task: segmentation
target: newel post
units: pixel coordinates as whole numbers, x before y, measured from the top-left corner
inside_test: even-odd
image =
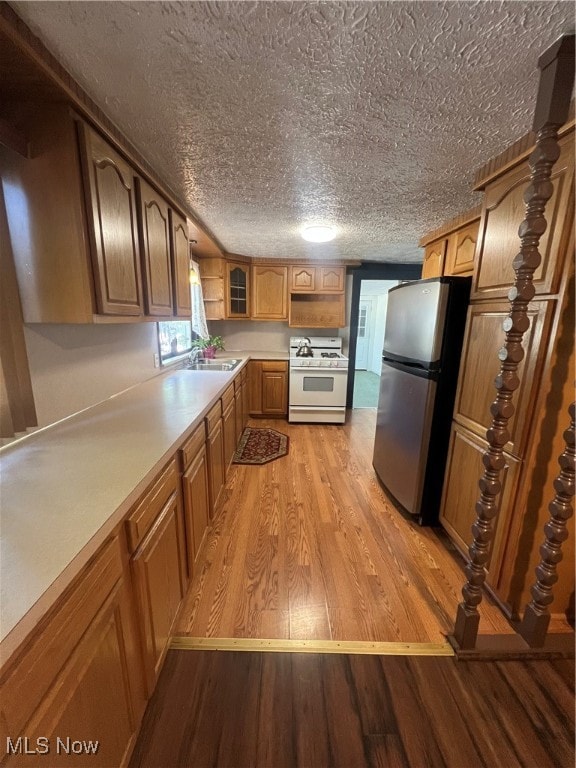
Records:
[[[553,186],[550,180],[553,165],[559,157],[558,130],[567,120],[574,75],[574,34],[563,36],[540,57],[538,63],[541,73],[533,126],[536,137],[535,147],[529,161],[531,171],[530,182],[524,193],[525,217],[518,230],[521,243],[519,252],[514,259],[515,281],[509,292],[510,312],[502,326],[506,334],[504,346],[499,351],[501,367],[495,382],[497,396],[491,407],[492,423],[486,434],[489,446],[483,457],[484,473],[479,482],[480,497],[476,505],[477,520],[472,527],[473,541],[469,549],[470,560],[466,568],[467,582],[462,590],[463,600],[458,607],[453,638],[459,649],[468,650],[475,647],[479,623],[478,605],[482,602],[482,591],[486,576],[485,568],[488,561],[493,533],[492,522],[498,513],[498,498],[501,489],[500,474],[505,464],[503,449],[509,439],[507,424],[514,412],[513,396],[520,383],[517,371],[524,354],[522,339],[530,324],[527,312],[528,306],[535,294],[532,276],[542,260],[537,246],[547,226],[544,215],[545,207],[553,192]]]

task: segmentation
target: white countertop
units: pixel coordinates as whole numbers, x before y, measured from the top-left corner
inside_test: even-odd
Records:
[[[108,536],[158,472],[200,422],[203,416],[238,373],[241,367],[231,372],[204,372],[177,370],[160,375],[4,448],[0,453],[1,479],[0,580],[0,661],[7,658]]]

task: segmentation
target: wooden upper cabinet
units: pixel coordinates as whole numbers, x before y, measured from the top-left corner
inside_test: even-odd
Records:
[[[250,268],[249,264],[232,262],[226,261],[226,283],[225,287],[226,297],[226,315],[228,319],[241,318],[248,318],[250,313],[250,299],[249,295],[250,287]]]
[[[306,292],[308,293],[317,291],[316,280],[316,267],[298,266],[292,266],[290,272],[290,292]]]
[[[170,208],[169,214],[170,218],[170,225],[173,287],[174,305],[174,314],[178,317],[190,318],[191,314],[190,264],[188,229],[186,220]]]
[[[472,276],[473,272],[475,251],[478,237],[479,220],[476,220],[465,227],[450,234],[448,239],[445,258],[444,275]]]
[[[519,226],[525,217],[524,192],[529,182],[530,172],[527,159],[485,185],[484,203],[480,226],[478,253],[478,265],[472,285],[472,299],[479,299],[506,296],[515,278],[512,262],[520,249]],[[561,256],[566,247],[573,221],[574,172],[574,139],[571,131],[560,140],[561,154],[554,166],[551,179],[555,191],[546,204],[545,214],[547,228],[540,240],[539,250],[543,261],[534,273],[534,286],[537,294],[555,294],[559,288]]]
[[[261,320],[284,320],[288,319],[287,286],[288,267],[284,266],[269,265],[252,265],[252,307],[251,318]]]
[[[290,293],[342,293],[344,290],[345,276],[345,268],[337,266],[292,266],[290,273]]]
[[[169,207],[165,200],[148,183],[141,179],[136,179],[136,190],[140,217],[139,218],[144,286],[145,308],[146,314],[157,316],[171,316],[173,311],[172,290],[172,277],[170,243]]]
[[[424,279],[442,276],[444,270],[444,266],[447,244],[447,240],[443,238],[426,246],[425,251],[421,278]]]
[[[143,303],[141,287],[140,252],[139,247],[133,170],[127,162],[102,138],[84,123],[79,123],[81,153],[86,180],[85,191],[98,312],[102,314],[121,315],[143,315]]]
[[[317,267],[317,291],[324,293],[340,293],[344,291],[345,275],[345,269],[342,267]]]

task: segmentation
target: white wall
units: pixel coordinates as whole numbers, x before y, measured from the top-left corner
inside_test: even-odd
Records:
[[[396,280],[363,280],[361,283],[360,298],[376,297],[376,308],[374,313],[373,322],[372,345],[369,351],[368,365],[367,369],[380,375],[382,364],[382,353],[384,338],[385,322],[388,299],[388,291],[400,282]]]
[[[132,324],[80,325],[59,325],[35,324],[25,325],[24,330],[39,426],[44,426],[101,401],[110,396],[160,373],[160,369],[154,369],[154,354],[157,350],[156,323],[136,323]]]
[[[154,367],[154,354],[158,351],[156,323],[74,325],[25,324],[24,331],[39,426],[45,426],[97,403],[125,389],[162,372]],[[343,336],[347,349],[348,329],[310,329],[290,328],[286,322],[239,321],[208,321],[210,334],[223,335],[226,351],[288,351],[290,336]],[[351,285],[351,277],[347,283],[347,290]],[[350,305],[348,291],[347,312]]]

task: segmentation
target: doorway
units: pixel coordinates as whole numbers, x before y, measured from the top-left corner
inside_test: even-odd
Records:
[[[402,280],[415,280],[421,277],[421,264],[386,264],[363,264],[360,268],[354,269],[351,305],[349,347],[349,370],[346,408],[377,408],[378,400],[383,342],[388,290]]]

